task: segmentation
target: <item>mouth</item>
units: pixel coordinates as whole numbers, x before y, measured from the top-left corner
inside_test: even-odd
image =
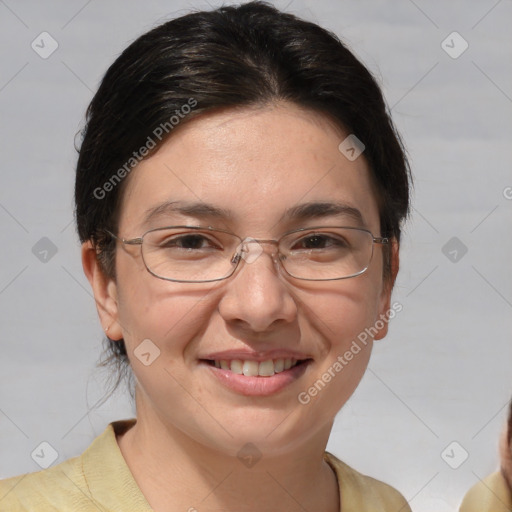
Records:
[[[202,367],[208,369],[215,382],[219,382],[222,386],[239,395],[255,397],[262,397],[277,394],[298,381],[304,374],[312,362],[313,358],[307,358],[289,357],[281,357],[277,354],[272,358],[268,356],[257,357],[253,354],[251,359],[244,359],[242,354],[228,356],[228,354],[221,354],[199,360]]]
[[[260,362],[253,360],[234,359],[230,360],[226,359],[210,359],[202,360],[206,363],[219,369],[226,370],[232,373],[249,377],[271,377],[275,375],[289,370],[299,365],[305,364],[312,359],[278,358],[276,359],[268,359]]]

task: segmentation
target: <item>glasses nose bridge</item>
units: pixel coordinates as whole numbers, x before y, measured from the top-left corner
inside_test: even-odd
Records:
[[[261,247],[261,252],[265,252],[264,247],[263,249],[263,244],[270,245],[274,247],[274,251],[272,252],[272,256],[275,256],[279,250],[280,240],[270,239],[256,239],[251,237],[247,237],[242,241],[242,245],[247,244],[256,244]]]
[[[247,240],[253,243],[264,244],[268,244],[272,245],[277,248],[278,248],[280,242],[279,240],[271,239],[261,239],[247,238],[243,241]]]
[[[270,239],[257,239],[250,237],[245,237],[240,243],[232,261],[239,263],[242,258],[247,263],[253,263],[263,252],[267,252],[265,249],[265,245],[271,245],[274,249],[270,254],[275,264],[279,264],[279,248],[280,240]]]

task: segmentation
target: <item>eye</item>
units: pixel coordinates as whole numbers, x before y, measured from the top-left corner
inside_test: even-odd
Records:
[[[348,248],[349,246],[348,242],[344,239],[339,237],[335,237],[328,234],[316,233],[312,233],[300,239],[292,246],[292,250],[298,250],[302,249],[311,250],[333,249]]]
[[[162,248],[191,250],[196,250],[212,248],[220,249],[221,247],[212,239],[203,235],[194,233],[175,235],[171,237],[168,237],[160,242],[159,246]]]

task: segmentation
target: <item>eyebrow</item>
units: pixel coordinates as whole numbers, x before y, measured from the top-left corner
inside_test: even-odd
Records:
[[[332,202],[320,201],[300,204],[292,207],[285,211],[281,217],[279,222],[290,221],[302,221],[335,216],[340,217],[348,217],[355,221],[360,225],[364,226],[365,224],[362,214],[357,208],[338,202]],[[156,218],[168,216],[174,214],[188,215],[200,219],[209,218],[223,220],[233,218],[234,214],[230,211],[207,203],[201,202],[166,201],[146,211],[142,223],[147,224]]]
[[[305,220],[322,218],[332,216],[339,216],[348,217],[355,221],[361,225],[365,225],[362,213],[358,209],[342,203],[336,202],[310,202],[295,206],[287,210],[281,218],[281,221],[292,220]]]
[[[231,212],[206,203],[200,202],[167,201],[147,210],[146,211],[143,220],[143,224],[147,224],[154,219],[160,217],[168,216],[172,214],[178,214],[191,216],[199,218],[207,218],[224,219],[232,217]]]

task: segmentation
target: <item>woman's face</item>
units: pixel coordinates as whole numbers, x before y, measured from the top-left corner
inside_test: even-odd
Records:
[[[261,244],[263,251],[253,261],[243,260],[232,277],[213,283],[178,283],[155,278],[146,269],[138,246],[118,246],[116,257],[117,280],[107,285],[111,300],[111,317],[102,319],[112,339],[123,337],[138,386],[137,402],[138,414],[145,413],[175,432],[184,433],[200,443],[234,455],[249,441],[263,453],[269,449],[275,454],[294,449],[313,437],[326,439],[336,413],[353,393],[366,369],[371,350],[371,340],[357,341],[360,334],[374,325],[389,308],[390,286],[383,281],[382,247],[375,245],[373,259],[366,273],[350,279],[319,282],[295,280],[280,272],[272,258],[273,245]],[[249,109],[204,115],[179,128],[155,155],[141,162],[128,178],[120,210],[119,237],[137,238],[151,228],[176,225],[211,226],[231,231],[242,238],[277,239],[289,230],[320,225],[363,227],[379,237],[379,215],[367,164],[362,156],[350,162],[337,148],[346,136],[319,114],[303,111],[286,103],[271,108]],[[250,360],[246,367],[271,359],[279,371],[283,359],[308,360],[294,368],[268,376],[246,376],[215,366],[214,361]],[[352,212],[298,217],[286,214],[303,205],[314,203],[344,205],[360,212],[360,219]],[[148,212],[169,201],[174,206],[161,209],[147,220]],[[382,327],[376,337],[385,336],[386,326]],[[141,362],[135,354],[145,352]]]

